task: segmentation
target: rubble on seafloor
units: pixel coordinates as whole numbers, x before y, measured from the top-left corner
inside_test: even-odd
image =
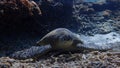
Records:
[[[32,59],[19,60],[7,57],[1,57],[0,60],[0,68],[47,68],[49,67],[54,68],[58,67],[56,68],[78,68],[76,67],[81,68],[119,68],[120,66],[120,52],[102,52],[94,51],[92,52],[83,54],[81,53],[65,54],[61,54],[57,56],[50,56],[44,59],[40,59],[35,61],[36,60]]]

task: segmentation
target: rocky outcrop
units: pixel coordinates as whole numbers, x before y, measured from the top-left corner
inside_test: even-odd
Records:
[[[33,1],[25,0],[4,0],[0,1],[0,29],[1,33],[14,30],[15,31],[16,30],[17,31],[22,28],[19,27],[25,28],[23,27],[27,27],[23,25],[27,24],[25,25],[28,25],[28,22],[34,21],[35,20],[31,17],[34,17],[36,15],[41,15],[42,14],[40,9],[38,5]],[[4,32],[3,30],[4,28]]]
[[[36,12],[36,14],[40,14],[41,15],[42,14],[40,9],[37,4],[33,1],[25,0],[3,0],[1,1],[0,2],[0,7],[1,5],[0,12],[1,10],[0,14],[3,15],[9,14],[9,15],[13,14],[18,15],[16,14],[21,13],[22,15],[22,12],[27,14],[34,15],[33,11],[34,12]],[[8,13],[12,12],[11,13],[11,14]],[[25,10],[27,11],[22,11]],[[14,13],[15,12],[17,13]]]
[[[21,47],[21,43],[19,43],[20,41],[23,42],[20,40],[24,35],[24,42],[26,41],[25,38],[26,37],[28,36],[31,35],[35,36],[37,33],[36,29],[39,27],[40,27],[36,21],[35,22],[35,18],[36,16],[41,17],[42,13],[41,14],[41,9],[39,7],[34,1],[26,0],[1,0],[0,3],[0,51],[1,55],[0,56],[4,56],[8,51],[10,52],[13,50],[9,51],[11,49],[15,50],[13,49],[17,49],[19,50],[21,48],[23,49],[25,45],[24,45]],[[17,42],[17,40],[19,37],[19,42]],[[31,28],[31,27],[35,27],[36,28]],[[29,47],[29,45],[26,46]],[[14,42],[14,43],[10,43],[13,42]],[[3,52],[5,51],[6,53]],[[13,44],[15,43],[15,45]],[[18,44],[18,48],[17,47]],[[26,36],[25,35],[26,33]]]
[[[74,22],[80,23],[76,25],[75,24],[73,25],[77,27],[79,33],[90,35],[92,34],[103,33],[108,33],[114,31],[114,27],[115,28],[113,24],[117,24],[117,22],[119,18],[120,13],[117,11],[120,11],[120,10],[119,6],[120,8],[119,1],[117,0],[84,0],[82,3],[81,0],[78,1],[74,0],[73,7],[73,18]],[[117,29],[119,29],[118,27]],[[113,23],[110,23],[111,22]],[[103,30],[104,29],[106,30]]]

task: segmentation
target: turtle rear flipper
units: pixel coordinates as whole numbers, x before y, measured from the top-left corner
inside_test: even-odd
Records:
[[[10,55],[10,57],[18,59],[22,59],[33,58],[39,56],[41,56],[45,54],[51,50],[51,46],[49,45],[45,45],[47,46],[34,46],[28,49],[27,49],[20,51],[14,53]]]

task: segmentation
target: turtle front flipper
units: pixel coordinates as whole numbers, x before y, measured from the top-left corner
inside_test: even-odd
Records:
[[[49,45],[45,45],[47,46],[32,46],[31,48],[20,51],[14,53],[10,55],[10,57],[18,59],[22,59],[33,58],[37,56],[41,56],[50,51],[51,50],[51,46]]]
[[[100,51],[104,51],[111,50],[119,46],[120,44],[119,42],[115,42],[117,43],[111,43],[101,44],[97,43],[99,44],[95,43],[91,43],[81,44],[77,44],[77,48],[86,50],[90,50],[94,51],[95,50]]]

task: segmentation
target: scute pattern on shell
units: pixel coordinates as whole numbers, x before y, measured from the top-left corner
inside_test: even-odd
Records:
[[[75,40],[79,42],[77,43],[82,43],[82,41],[81,41],[79,36],[79,39],[76,35],[76,34],[65,28],[58,28],[54,30],[45,35],[42,39],[39,39],[41,40],[36,43],[40,45],[50,44],[51,44],[51,45],[52,46],[56,46],[54,45],[52,45],[54,43],[55,44],[57,44],[57,42],[61,41],[59,42],[67,41],[74,41]],[[75,42],[73,42],[73,43],[74,43]]]

